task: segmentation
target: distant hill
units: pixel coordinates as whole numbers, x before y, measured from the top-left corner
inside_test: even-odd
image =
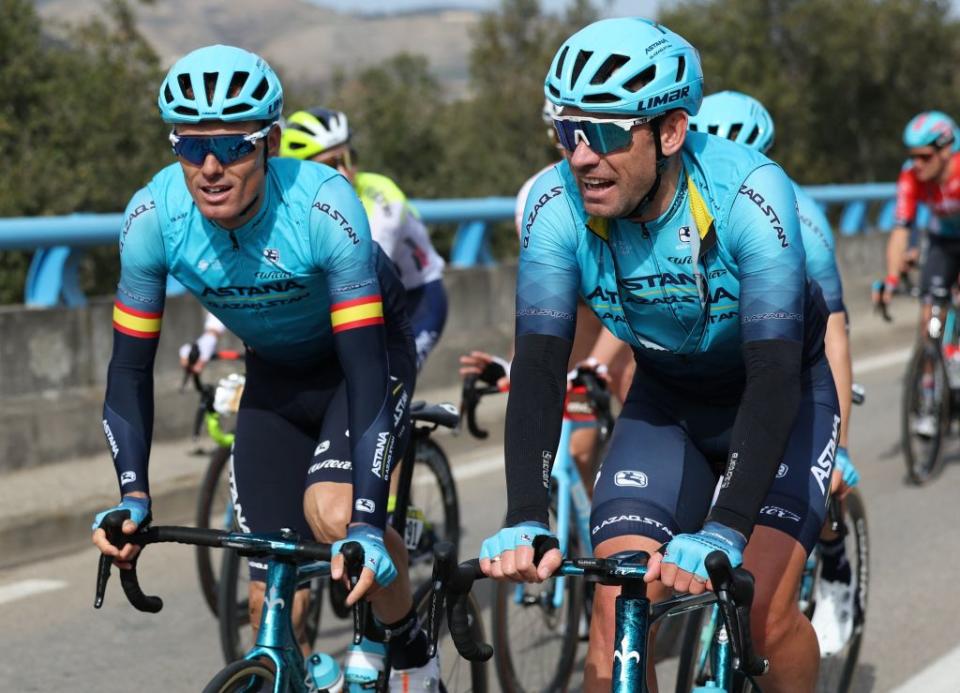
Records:
[[[176,0],[160,0],[150,5],[133,3],[141,30],[167,65],[196,47],[214,43],[239,45],[262,55],[289,79],[311,84],[328,81],[337,65],[349,73],[403,51],[422,54],[429,60],[433,73],[457,93],[465,90],[468,74],[469,33],[483,15],[476,11],[441,9],[392,15],[365,16],[340,13],[299,0]],[[36,6],[42,18],[50,22],[80,23],[102,11],[99,0],[36,0]]]

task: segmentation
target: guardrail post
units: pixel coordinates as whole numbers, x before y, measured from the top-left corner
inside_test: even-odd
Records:
[[[867,203],[862,200],[854,200],[847,204],[842,213],[840,224],[841,233],[846,236],[858,234],[863,229],[867,208]]]
[[[82,249],[65,246],[57,246],[50,248],[40,248],[35,252],[28,270],[24,292],[26,306],[33,308],[44,308],[57,306],[62,303],[68,307],[78,307],[86,304],[86,298],[79,284],[78,271],[80,261],[83,255]]]
[[[487,223],[475,220],[461,223],[456,232],[451,251],[451,264],[460,267],[470,267],[479,264],[490,264],[492,259],[487,242]]]

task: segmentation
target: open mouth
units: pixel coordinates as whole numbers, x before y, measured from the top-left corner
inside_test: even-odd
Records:
[[[592,192],[602,192],[614,186],[613,182],[605,179],[593,178],[583,178],[582,180],[585,190]]]
[[[200,190],[206,199],[211,202],[215,202],[224,201],[233,187],[228,185],[206,185],[204,186],[200,186]]]

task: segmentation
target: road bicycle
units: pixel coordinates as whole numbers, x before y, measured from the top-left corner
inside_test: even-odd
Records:
[[[732,569],[725,555],[720,552],[710,553],[705,564],[716,591],[697,595],[679,595],[655,604],[646,597],[646,586],[643,581],[649,556],[646,552],[624,552],[605,558],[568,558],[563,561],[555,576],[578,577],[585,581],[620,587],[622,592],[616,599],[613,668],[611,683],[611,693],[648,693],[648,646],[651,629],[659,622],[717,605],[725,637],[724,646],[716,651],[716,677],[693,691],[697,693],[716,692],[722,690],[740,693],[750,686],[759,691],[755,679],[767,671],[768,662],[755,654],[750,633],[750,611],[754,590],[753,576],[742,568]],[[434,567],[433,594],[429,612],[429,632],[434,642],[439,635],[441,619],[446,616],[450,633],[458,652],[469,661],[485,661],[493,655],[493,647],[477,639],[469,627],[469,603],[466,599],[475,580],[483,577],[477,558],[457,565],[452,547],[442,546],[437,549]],[[534,543],[538,556],[560,545],[553,537]]]
[[[593,594],[593,583],[580,583],[559,575],[540,584],[516,584],[501,581],[496,584],[491,622],[495,662],[500,686],[509,693],[528,691],[554,691],[566,688],[577,662],[579,643],[588,633]],[[578,555],[591,549],[590,526],[591,502],[576,463],[570,452],[570,437],[576,429],[586,426],[597,428],[593,467],[601,461],[614,426],[610,395],[602,380],[589,370],[577,370],[570,381],[565,401],[561,435],[551,475],[550,525],[558,539],[562,556]],[[468,376],[463,384],[462,407],[468,430],[477,437],[486,437],[487,432],[479,428],[476,419],[477,405],[482,398],[501,391],[497,386],[480,384],[475,376]],[[657,638],[657,654],[661,658],[671,652],[682,634],[682,623],[675,619],[666,623]]]
[[[417,585],[429,579],[433,546],[442,539],[458,546],[461,532],[457,489],[446,454],[431,436],[438,425],[453,427],[459,419],[459,413],[453,405],[444,404],[426,408],[422,401],[411,404],[412,432],[402,463],[395,472],[400,480],[396,493],[390,498],[388,509],[407,508],[402,526],[398,524],[399,516],[392,511],[391,521],[405,539],[409,555],[411,584]],[[252,645],[253,632],[249,625],[247,564],[237,552],[225,550],[222,554],[218,594],[219,632],[222,653],[227,662],[237,659]],[[307,641],[312,645],[320,628],[325,580],[316,579],[311,582],[305,624]],[[330,608],[338,618],[348,618],[351,611],[344,604],[346,590],[342,583],[329,582]],[[424,410],[438,408],[448,413],[443,425],[424,417]],[[406,499],[401,499],[400,488],[408,488]],[[413,470],[409,480],[405,481],[407,468]]]
[[[116,547],[130,542],[142,547],[152,543],[171,542],[230,549],[268,561],[266,594],[257,641],[243,658],[229,664],[212,678],[203,690],[210,693],[241,691],[273,691],[277,693],[304,693],[321,690],[386,691],[390,673],[389,647],[384,651],[385,667],[373,686],[361,682],[362,677],[349,666],[341,673],[334,657],[327,653],[315,653],[305,661],[293,632],[291,613],[295,591],[304,581],[324,579],[330,575],[330,545],[302,541],[289,530],[273,534],[243,534],[221,530],[184,527],[147,527],[130,536],[122,535],[120,528],[130,511],[118,510],[106,516],[101,524]],[[481,663],[462,664],[446,642],[440,646],[444,691],[486,691],[486,667]],[[145,595],[139,587],[135,560],[132,569],[120,571],[121,583],[128,601],[141,612],[158,613],[162,608],[162,599]],[[353,611],[354,621],[353,647],[370,648],[371,636],[382,638],[382,631],[369,614],[365,602],[360,602]],[[459,418],[454,407],[440,405],[416,406],[411,417],[421,425],[453,427]],[[351,582],[355,584],[363,564],[363,551],[357,543],[349,542],[343,549]],[[483,627],[478,606],[472,600],[463,607],[466,612],[466,627],[476,638],[483,639]],[[95,607],[102,605],[112,563],[111,558],[100,556]],[[398,490],[397,508],[402,510],[407,505],[413,467],[407,465],[408,473],[403,473]],[[425,620],[430,605],[430,584],[423,584],[414,596],[418,611]],[[407,513],[397,512],[392,524],[404,535]]]

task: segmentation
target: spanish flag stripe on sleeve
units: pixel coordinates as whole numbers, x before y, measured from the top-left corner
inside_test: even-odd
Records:
[[[333,304],[331,308],[331,322],[334,333],[356,328],[379,324],[383,324],[383,307],[380,295],[375,295]]]
[[[117,301],[114,306],[113,317],[114,328],[121,333],[134,337],[150,339],[159,337],[162,313],[152,313],[130,308]]]

